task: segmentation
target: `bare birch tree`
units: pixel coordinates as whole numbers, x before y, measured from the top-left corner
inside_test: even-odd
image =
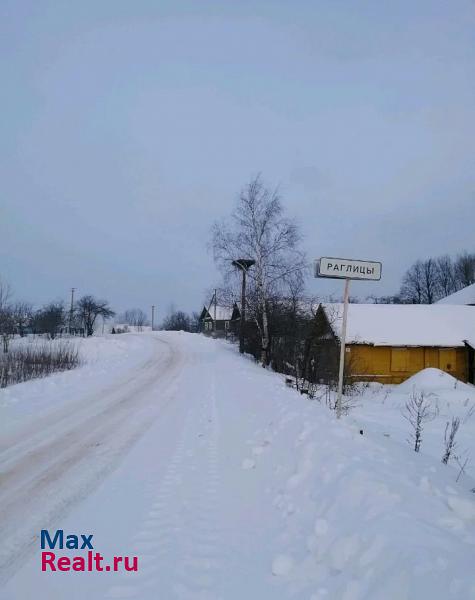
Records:
[[[304,254],[299,249],[300,235],[294,222],[285,217],[278,190],[266,187],[258,175],[244,187],[229,221],[215,223],[212,229],[212,247],[215,260],[225,277],[229,277],[233,271],[232,261],[238,259],[253,259],[256,264],[248,271],[249,291],[249,298],[255,300],[256,324],[259,330],[261,345],[261,362],[264,367],[269,363],[270,338],[269,313],[269,299],[286,288],[289,280],[292,275],[303,271],[306,267]]]

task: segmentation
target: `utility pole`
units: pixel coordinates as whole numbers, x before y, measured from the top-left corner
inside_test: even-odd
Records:
[[[214,293],[214,310],[213,329],[213,337],[216,337],[216,323],[217,303],[217,291],[215,288]]]
[[[242,274],[241,297],[240,323],[239,334],[239,350],[242,355],[244,352],[244,335],[245,329],[246,307],[246,278],[247,272],[251,266],[255,264],[255,261],[251,259],[237,259],[232,262],[233,266],[234,266],[241,270]]]
[[[153,332],[154,329],[154,317],[155,305],[152,305],[151,310],[152,308],[151,328]]]
[[[74,293],[76,289],[77,288],[72,287],[71,290],[71,302],[70,306],[69,325],[69,332],[71,335],[72,323],[73,319],[74,301]]]

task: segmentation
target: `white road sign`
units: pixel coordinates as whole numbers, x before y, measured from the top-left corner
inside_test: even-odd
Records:
[[[336,407],[337,417],[341,417],[342,407],[343,383],[345,363],[346,334],[349,298],[349,290],[350,280],[354,279],[365,280],[380,280],[381,276],[382,266],[380,262],[328,257],[323,257],[315,262],[315,277],[319,277],[345,279],[345,283],[343,307],[343,315],[340,339],[340,356],[338,386]]]
[[[327,257],[323,257],[315,262],[315,277],[368,280],[380,280],[382,267],[380,262]]]

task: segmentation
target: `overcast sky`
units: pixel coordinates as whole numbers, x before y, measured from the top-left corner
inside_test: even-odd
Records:
[[[17,297],[39,303],[68,296],[70,286],[109,299],[115,308],[159,306],[159,319],[171,302],[186,310],[199,310],[205,289],[220,281],[207,248],[211,222],[230,213],[240,187],[259,171],[268,183],[280,185],[287,213],[300,223],[309,259],[323,255],[376,259],[384,263],[381,283],[358,283],[353,290],[361,295],[396,292],[404,269],[420,257],[474,249],[475,210],[475,4],[470,0],[400,0],[396,2],[333,0],[206,1],[114,0],[48,1],[2,0],[0,7],[0,205],[0,275],[10,283]],[[309,292],[339,290],[342,284],[308,280]]]

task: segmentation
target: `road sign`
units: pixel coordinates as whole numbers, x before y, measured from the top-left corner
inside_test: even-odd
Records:
[[[339,369],[338,388],[336,406],[337,417],[340,418],[342,407],[342,399],[345,358],[346,336],[349,296],[349,284],[351,279],[364,280],[381,280],[382,264],[379,262],[327,257],[323,257],[315,261],[315,277],[332,278],[345,279],[342,325],[340,339],[340,354]]]
[[[315,262],[315,277],[320,277],[346,279],[369,280],[380,280],[381,276],[382,266],[380,262],[349,259],[327,257],[323,257]]]

